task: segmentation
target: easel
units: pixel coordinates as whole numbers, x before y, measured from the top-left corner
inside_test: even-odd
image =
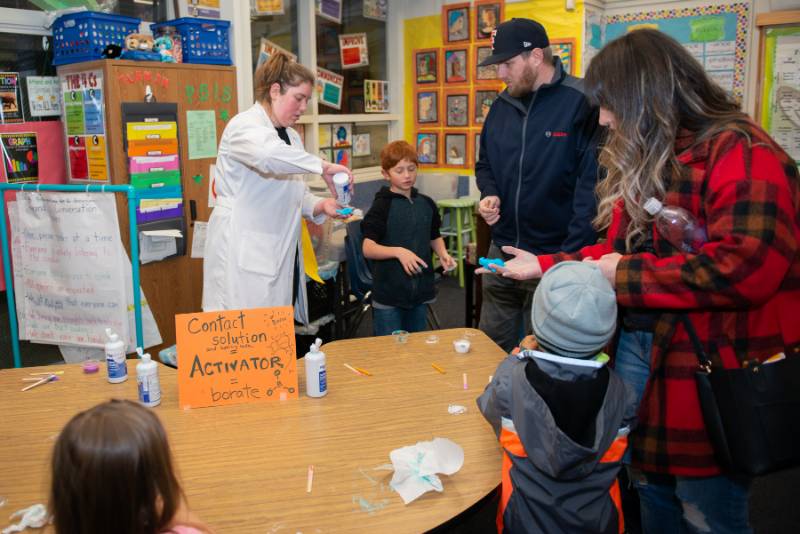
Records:
[[[137,193],[135,188],[131,185],[74,185],[16,184],[0,183],[0,240],[2,244],[2,257],[9,315],[10,330],[14,363],[15,368],[21,367],[21,361],[15,299],[13,281],[11,273],[11,261],[6,223],[6,210],[5,191],[24,191],[93,192],[101,192],[126,193],[128,202],[128,214],[130,234],[134,312],[137,346],[143,347],[144,340],[141,313],[139,254],[139,249],[137,236],[136,205]]]

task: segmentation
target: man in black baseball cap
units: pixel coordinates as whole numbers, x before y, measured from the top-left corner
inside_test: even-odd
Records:
[[[503,62],[519,54],[536,48],[543,49],[549,47],[549,40],[545,28],[539,23],[530,19],[514,18],[499,25],[492,33],[492,55],[481,62],[479,66],[487,66]]]
[[[559,58],[553,56],[546,30],[540,23],[530,19],[514,18],[500,24],[492,33],[492,53],[480,66],[497,65],[498,78],[508,86],[493,102],[484,122],[475,168],[476,182],[482,194],[478,212],[491,227],[492,240],[487,257],[511,259],[518,248],[538,255],[574,251],[595,241],[596,235],[591,223],[597,209],[593,191],[597,180],[597,151],[598,111],[590,106],[582,90],[582,81],[565,72]],[[535,283],[518,281],[481,270],[484,275],[480,328],[503,349],[510,351],[518,342],[522,333],[531,333],[530,309]]]

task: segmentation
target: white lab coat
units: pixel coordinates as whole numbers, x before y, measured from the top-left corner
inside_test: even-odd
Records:
[[[202,308],[207,311],[291,305],[294,261],[297,253],[301,279],[295,310],[295,319],[307,324],[307,309],[303,259],[300,247],[300,215],[320,225],[326,216],[313,217],[314,206],[322,199],[310,193],[303,177],[304,173],[322,174],[321,159],[304,151],[299,134],[290,128],[286,129],[292,145],[287,145],[279,136],[263,107],[257,103],[249,109],[235,116],[226,127],[221,138],[215,169],[216,204],[209,221],[205,246]]]

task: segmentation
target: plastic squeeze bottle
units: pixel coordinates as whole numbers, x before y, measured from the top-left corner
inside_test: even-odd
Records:
[[[310,351],[304,356],[306,379],[306,393],[311,397],[321,397],[327,394],[326,358],[325,353],[319,350],[322,342],[321,338],[316,338],[315,342],[310,346]]]
[[[140,403],[148,407],[154,407],[160,404],[161,400],[161,394],[157,363],[152,360],[149,353],[144,353],[140,347],[136,349],[141,361],[136,365],[138,390],[139,399]]]
[[[106,333],[108,340],[105,345],[105,357],[107,365],[108,379],[109,383],[120,383],[126,381],[128,377],[126,361],[125,344],[114,331],[107,328]]]
[[[654,216],[656,226],[660,235],[680,251],[688,253],[696,253],[707,240],[706,232],[693,215],[683,208],[675,206],[664,206],[658,199],[651,197],[645,203],[643,207],[650,215]]]
[[[350,179],[348,173],[340,172],[333,175],[333,182],[337,195],[337,199],[340,205],[345,206],[349,206],[351,202],[351,194]]]

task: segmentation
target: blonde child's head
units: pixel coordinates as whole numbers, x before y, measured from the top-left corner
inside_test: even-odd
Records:
[[[129,534],[158,533],[166,530],[183,502],[183,492],[173,471],[171,455],[166,432],[157,416],[149,409],[128,400],[112,400],[75,415],[61,431],[53,451],[50,505],[57,534],[76,533],[86,534],[103,533]]]

